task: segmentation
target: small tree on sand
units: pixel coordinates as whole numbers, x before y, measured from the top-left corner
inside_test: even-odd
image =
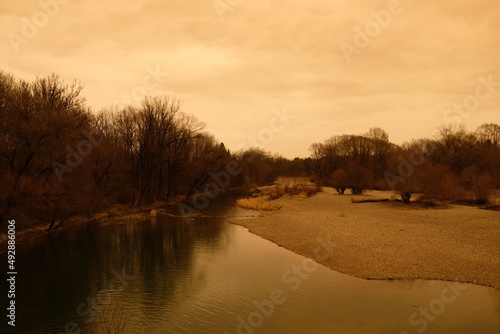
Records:
[[[349,187],[348,180],[348,173],[343,169],[339,168],[334,172],[332,173],[330,181],[331,184],[336,190],[339,194],[344,194],[345,190]]]
[[[429,201],[440,200],[455,200],[460,196],[462,191],[457,177],[450,171],[448,167],[441,165],[435,165],[428,161],[424,161],[410,168],[402,168],[402,164],[398,166],[398,175],[395,170],[386,172],[386,179],[391,189],[396,191],[400,195],[401,199],[405,204],[409,204],[414,194],[421,193],[421,199]]]
[[[356,195],[358,194],[362,194],[364,190],[368,188],[372,185],[373,181],[373,173],[367,168],[353,162],[348,164],[347,175],[347,182],[348,188],[351,188],[352,194]]]

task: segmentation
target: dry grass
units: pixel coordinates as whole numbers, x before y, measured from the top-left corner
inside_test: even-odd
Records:
[[[247,198],[243,199],[240,199],[236,202],[239,207],[249,209],[263,211],[276,211],[278,210],[283,206],[276,203],[265,201],[265,199],[259,198]]]
[[[315,184],[311,182],[306,178],[278,178],[275,183],[277,189],[283,189],[282,193],[292,196],[296,196],[302,198],[308,197],[312,196],[321,191],[321,188]]]
[[[303,178],[279,178],[275,181],[275,185],[256,188],[251,198],[240,199],[237,201],[237,205],[243,208],[264,211],[277,211],[283,206],[274,201],[284,196],[287,196],[297,198],[306,198],[312,196],[318,192],[321,189],[316,185]]]
[[[175,216],[168,211],[168,210],[160,208],[156,209],[154,209],[150,211],[151,218],[152,217],[162,216],[165,217],[171,217]]]

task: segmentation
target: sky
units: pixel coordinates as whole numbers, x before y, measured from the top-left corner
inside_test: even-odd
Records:
[[[443,124],[464,124],[469,131],[484,123],[500,123],[500,2],[496,0],[383,0],[334,1],[264,0],[99,0],[25,0],[0,2],[0,70],[28,81],[55,73],[66,82],[78,81],[85,86],[82,93],[90,107],[96,111],[115,105],[138,104],[144,96],[169,95],[181,100],[183,112],[196,116],[216,138],[232,150],[257,146],[289,158],[309,156],[311,143],[322,142],[333,135],[365,133],[373,126],[387,130],[391,141],[398,144],[413,139],[434,136],[436,128]]]

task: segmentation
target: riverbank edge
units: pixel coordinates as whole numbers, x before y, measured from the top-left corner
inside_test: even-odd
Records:
[[[178,213],[180,204],[190,205],[193,198],[187,199],[182,195],[177,198],[168,202],[159,202],[139,207],[135,207],[124,204],[117,204],[95,214],[89,218],[80,215],[73,217],[61,226],[58,226],[49,231],[47,229],[49,224],[31,227],[16,232],[15,237],[16,245],[16,249],[21,250],[30,247],[39,242],[42,242],[48,238],[53,237],[65,232],[88,225],[104,225],[125,224],[131,222],[135,222],[142,220],[146,220],[156,215],[152,213],[152,210],[158,210],[158,216],[182,217]],[[242,193],[242,197],[249,194],[253,191],[254,187],[236,187],[228,190],[221,190],[221,193],[233,192]],[[0,257],[4,257],[7,253],[7,236],[0,236]],[[15,217],[5,222],[12,220],[16,221]]]
[[[100,225],[113,224],[121,220],[123,224],[133,219],[147,219],[150,215],[150,211],[153,207],[147,207],[131,208],[129,209],[116,211],[111,208],[98,213],[92,217],[88,218],[81,216],[75,216],[64,224],[49,231],[47,230],[48,224],[43,226],[36,226],[24,229],[15,233],[16,249],[24,249],[49,238],[74,229],[80,228],[87,225]],[[7,241],[7,237],[1,238],[0,239],[2,247],[0,249],[0,256],[5,255],[7,251],[6,247],[3,247],[3,243]],[[13,219],[8,219],[16,221],[15,216]]]
[[[269,238],[264,237],[245,225],[240,223],[236,220],[228,220],[231,224],[243,227],[251,233],[275,244],[279,247],[283,248],[296,254],[307,258],[312,260],[320,265],[324,267],[342,274],[361,279],[369,281],[417,281],[421,280],[426,281],[438,281],[454,283],[469,284],[491,288],[495,289],[500,291],[500,286],[495,286],[494,284],[478,282],[475,282],[464,280],[449,279],[437,277],[415,276],[398,276],[394,275],[382,276],[378,277],[369,275],[358,275],[345,271],[340,270],[334,266],[329,266],[326,264],[319,262],[315,259],[310,257],[306,254],[300,252],[289,248],[282,244]],[[256,217],[252,219],[258,219],[262,217]]]
[[[348,270],[343,270],[337,266],[333,265],[329,265],[323,261],[319,261],[313,257],[309,256],[306,252],[284,245],[284,238],[271,238],[264,233],[260,233],[250,225],[241,220],[232,219],[228,219],[229,223],[245,228],[251,233],[258,236],[294,253],[308,258],[325,267],[339,273],[365,280],[371,280],[380,281],[384,280],[391,281],[417,281],[421,280],[426,281],[439,281],[465,284],[469,284],[491,288],[498,290],[500,290],[500,283],[496,282],[480,281],[472,281],[461,278],[453,278],[436,276],[414,275],[400,275],[394,274],[380,275],[368,274],[362,275],[356,274]],[[267,212],[265,216],[256,217],[251,219],[254,220],[265,219],[272,216],[278,212],[274,211],[272,212]],[[282,205],[280,212],[282,213],[286,211],[288,206]],[[455,206],[459,207],[461,205],[449,205],[449,207]],[[312,246],[314,241],[310,241]]]

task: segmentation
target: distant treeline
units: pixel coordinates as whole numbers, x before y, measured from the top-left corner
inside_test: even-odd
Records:
[[[53,226],[79,215],[89,217],[116,204],[140,207],[160,202],[178,201],[214,191],[213,184],[217,185],[217,190],[268,184],[279,176],[312,177],[318,184],[334,186],[342,192],[349,187],[355,194],[371,187],[400,190],[408,186],[411,192],[423,192],[422,183],[430,182],[435,186],[447,181],[447,192],[451,186],[476,192],[478,200],[483,200],[490,189],[499,188],[500,152],[499,125],[483,125],[473,134],[462,129],[441,128],[439,138],[416,140],[399,147],[389,142],[387,133],[377,128],[363,135],[336,136],[320,144],[313,144],[311,158],[290,160],[255,147],[233,153],[204,130],[204,125],[193,116],[183,113],[179,101],[172,97],[147,97],[138,105],[92,111],[87,107],[78,84],[65,84],[55,75],[28,82],[0,72],[0,222],[15,217],[22,227],[41,225]],[[443,187],[432,191],[443,193]]]
[[[345,135],[335,136],[322,143],[316,143],[311,146],[315,179],[319,184],[335,187],[340,194],[347,189],[351,189],[351,193],[358,194],[367,189],[393,190],[398,192],[404,202],[408,204],[413,194],[421,194],[420,199],[430,201],[440,200],[476,204],[487,204],[494,190],[500,189],[500,126],[496,124],[483,124],[474,132],[468,132],[463,125],[454,125],[440,126],[434,138],[413,140],[400,146],[390,143],[386,132],[379,128],[373,128],[363,135]]]
[[[31,82],[16,79],[10,75],[0,72],[0,220],[3,226],[7,218],[15,217],[20,226],[46,224],[52,227],[57,222],[61,223],[77,215],[89,217],[117,203],[140,207],[160,201],[167,202],[173,199],[186,198],[212,189],[203,189],[210,179],[216,179],[224,189],[271,182],[276,174],[276,161],[262,150],[252,149],[232,154],[210,134],[203,131],[204,125],[194,117],[183,113],[179,101],[171,97],[145,98],[140,105],[106,109],[95,113],[87,107],[78,84],[67,85],[54,75]],[[229,167],[232,172],[227,179]],[[258,172],[253,166],[259,166]]]

